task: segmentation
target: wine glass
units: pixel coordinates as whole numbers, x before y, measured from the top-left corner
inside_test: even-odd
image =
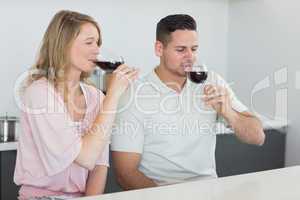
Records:
[[[104,47],[100,47],[102,48],[99,48],[99,52],[94,62],[96,64],[97,68],[96,67],[93,73],[94,81],[96,82],[96,86],[105,93],[110,83],[112,75],[112,73],[116,68],[122,64],[124,64],[124,58],[120,56],[115,53],[111,50]]]
[[[124,64],[124,60],[123,57],[118,55],[112,51],[108,49],[101,47],[99,50],[99,54],[97,55],[95,63],[99,68],[103,70],[107,73],[112,73],[116,68],[122,64]]]
[[[204,83],[206,80],[208,76],[208,71],[206,65],[202,63],[198,62],[196,62],[192,67],[188,69],[187,74],[187,78],[188,76],[189,80],[196,84]]]
[[[201,112],[214,112],[211,106],[206,106],[202,98],[205,96],[204,92],[204,88],[206,84],[209,84],[207,78],[208,80],[208,70],[205,64],[199,61],[197,61],[190,67],[186,68],[187,74],[188,79],[195,84],[198,84],[197,89],[198,92],[197,93],[195,97],[198,103],[196,103],[197,107],[197,110]]]

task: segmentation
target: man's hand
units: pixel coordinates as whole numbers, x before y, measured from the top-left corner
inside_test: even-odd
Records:
[[[231,105],[231,102],[228,90],[225,87],[212,85],[206,85],[204,88],[204,93],[203,100],[206,106],[210,106],[211,107],[220,115],[225,117],[233,113],[234,112]]]
[[[206,105],[211,107],[220,115],[224,117],[227,122],[231,127],[234,131],[239,139],[244,142],[251,144],[261,145],[264,143],[265,137],[261,123],[255,116],[248,112],[243,112],[241,113],[233,110],[228,90],[222,86],[206,85],[204,88],[204,95],[203,100]]]

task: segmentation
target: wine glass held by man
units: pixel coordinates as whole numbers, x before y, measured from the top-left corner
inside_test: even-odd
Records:
[[[104,190],[107,174],[110,132],[119,98],[126,90],[131,82],[137,78],[138,71],[123,64],[118,67],[112,74],[112,82],[105,95],[86,80],[96,66],[94,62],[101,45],[101,34],[99,26],[93,18],[81,13],[63,10],[55,14],[44,35],[38,57],[24,86],[21,95],[22,99],[21,114],[21,133],[19,139],[14,181],[17,185],[21,185],[19,193],[19,199],[24,200],[48,196],[54,196],[62,198],[71,198],[80,196],[101,194]]]

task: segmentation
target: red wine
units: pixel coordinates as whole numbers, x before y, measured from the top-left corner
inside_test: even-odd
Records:
[[[190,71],[192,72],[188,72],[188,78],[193,82],[197,84],[202,83],[207,79],[207,71]]]
[[[110,72],[114,71],[116,68],[122,64],[124,63],[122,62],[118,62],[117,60],[117,62],[101,61],[96,61],[95,64],[101,68],[101,69],[105,71]]]

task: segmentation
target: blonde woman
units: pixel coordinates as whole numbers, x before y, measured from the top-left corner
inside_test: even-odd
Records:
[[[114,118],[119,98],[131,82],[137,78],[138,71],[121,64],[112,74],[112,80],[105,96],[96,88],[86,83],[86,79],[95,66],[94,62],[101,43],[100,29],[96,22],[89,16],[77,12],[67,11],[60,11],[54,16],[45,33],[37,61],[33,68],[34,72],[31,76],[21,96],[23,106],[21,114],[21,132],[19,140],[14,180],[17,185],[22,185],[19,192],[19,199],[24,200],[42,197],[52,197],[69,198],[87,195],[94,195],[103,193],[106,180],[107,168],[109,164],[108,159],[109,134]]]

